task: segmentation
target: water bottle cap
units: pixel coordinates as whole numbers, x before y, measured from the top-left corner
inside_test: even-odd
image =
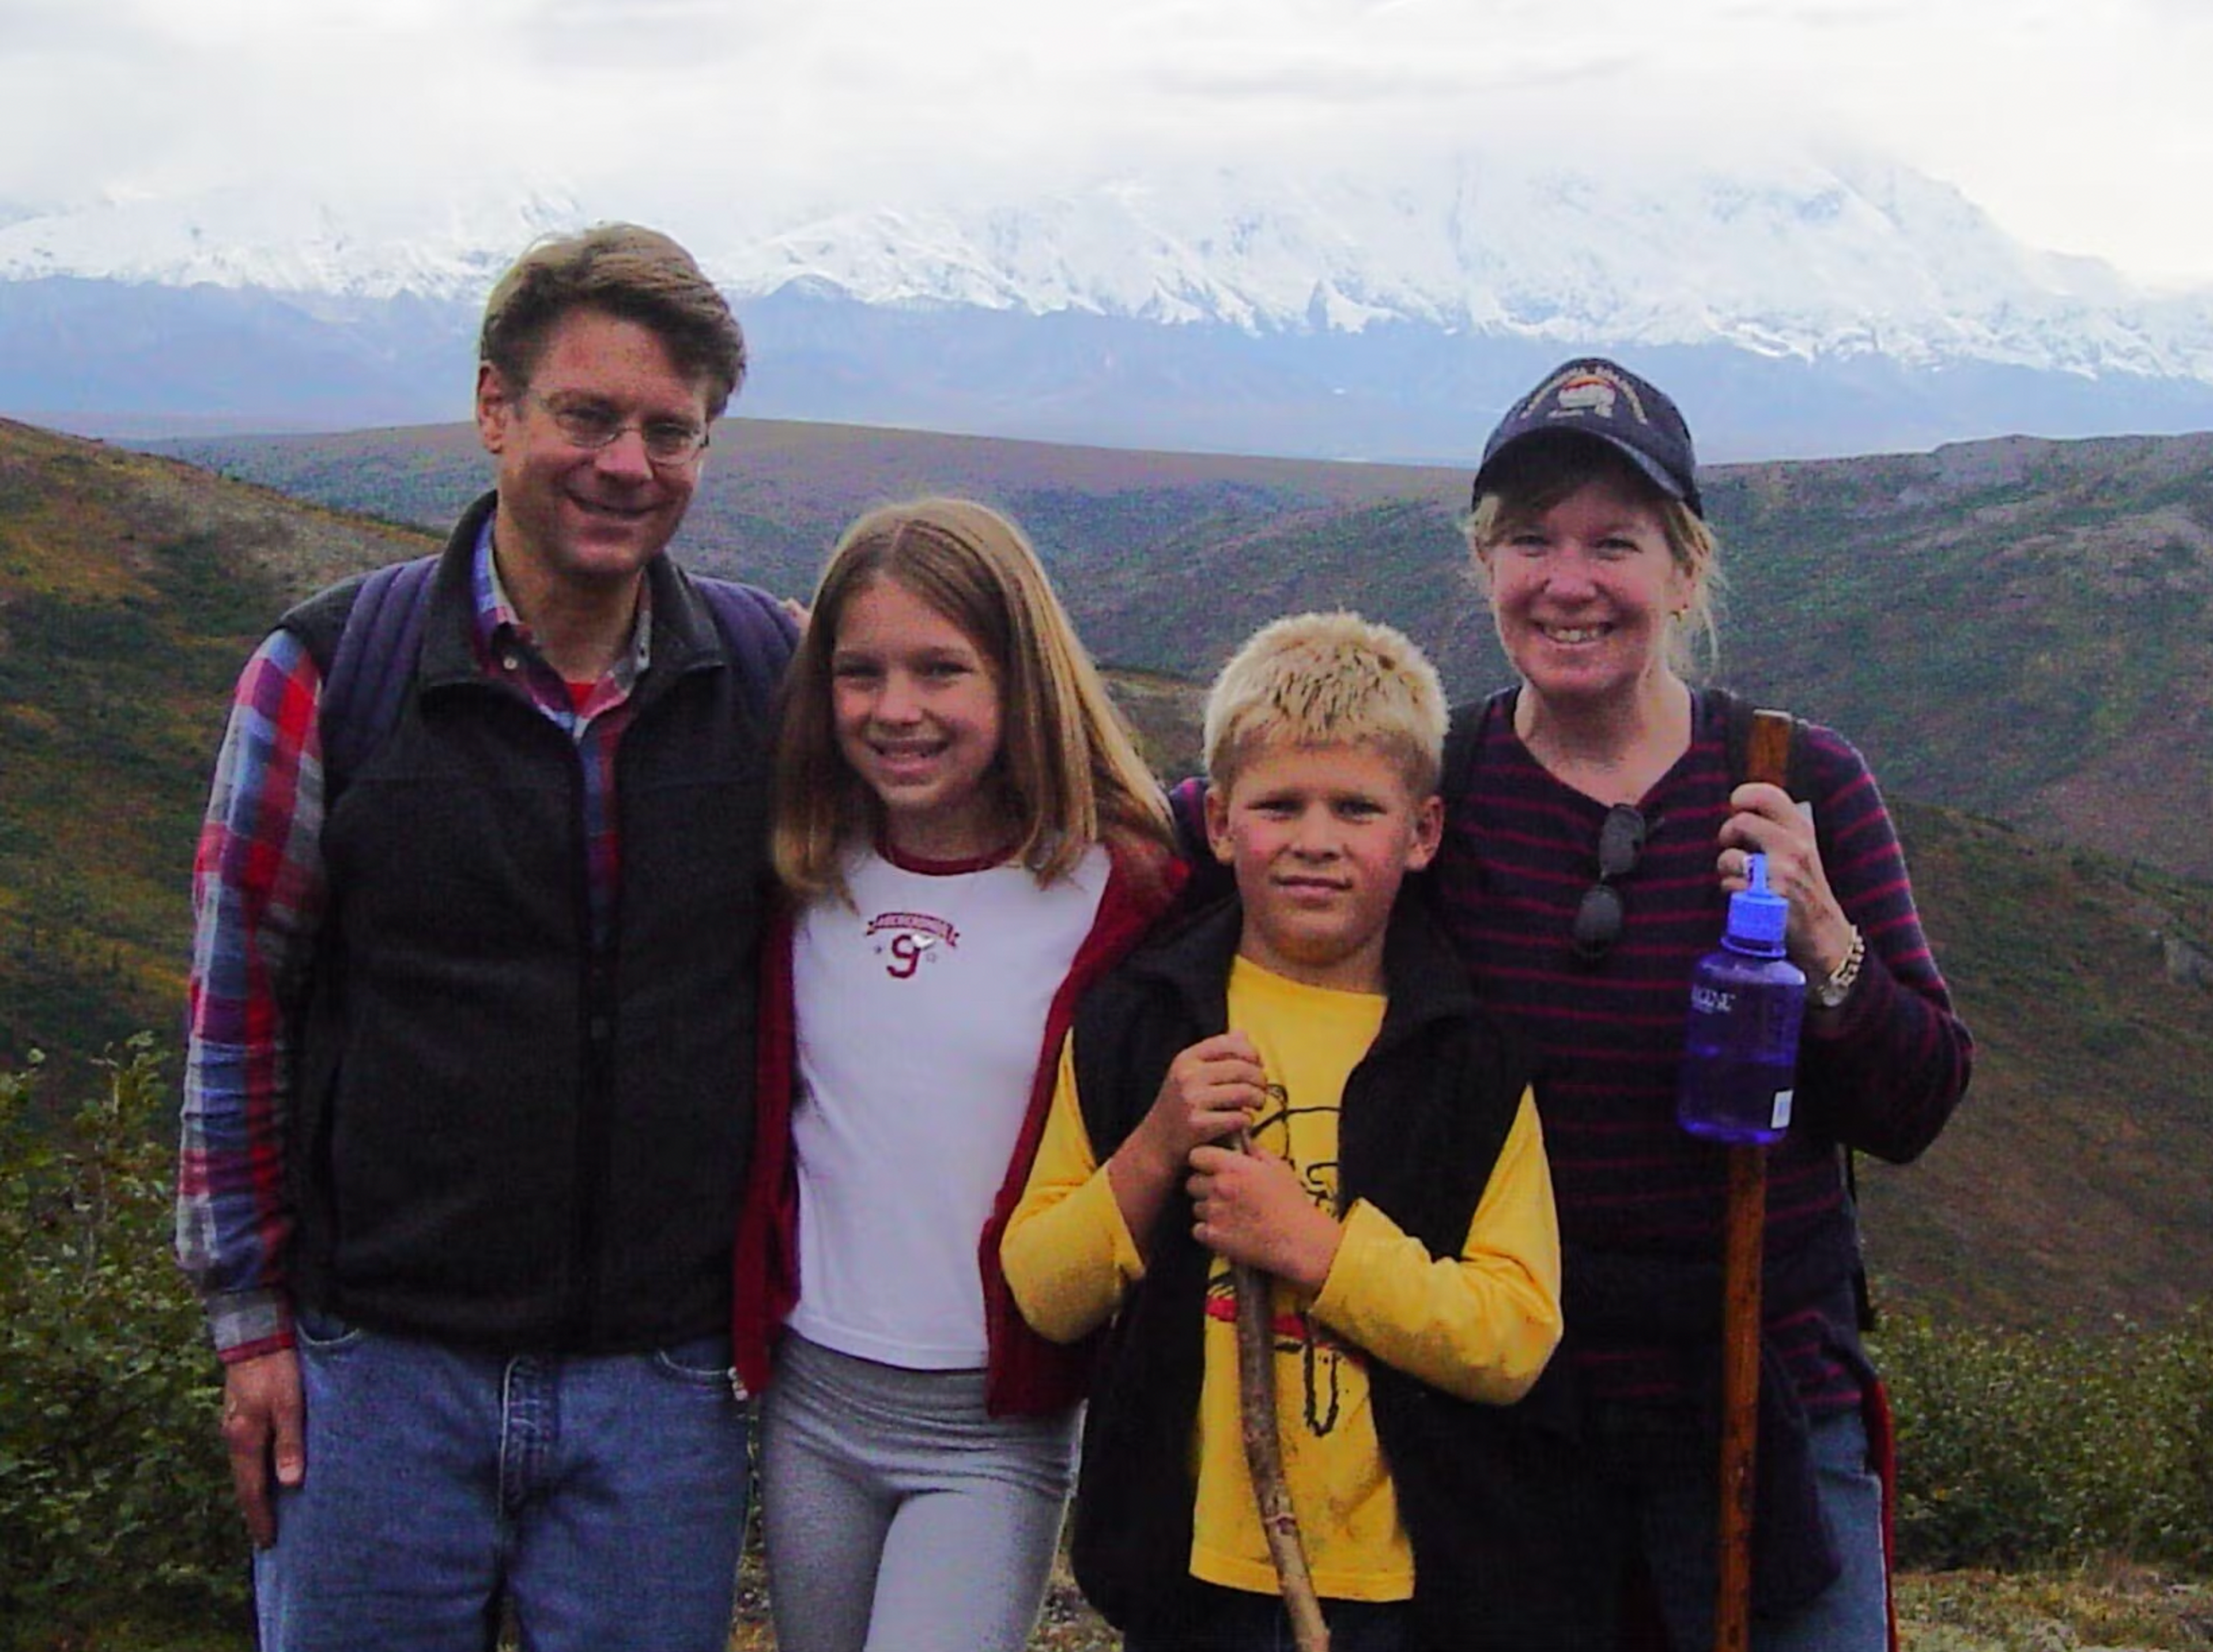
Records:
[[[1782,957],[1789,911],[1789,900],[1769,891],[1766,881],[1766,860],[1764,854],[1753,853],[1747,856],[1747,872],[1748,888],[1731,895],[1724,941],[1732,949],[1766,957]]]

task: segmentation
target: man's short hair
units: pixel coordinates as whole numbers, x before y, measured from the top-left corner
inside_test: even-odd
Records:
[[[1210,784],[1227,788],[1244,764],[1266,745],[1363,746],[1377,747],[1399,763],[1417,799],[1432,794],[1438,784],[1448,710],[1442,685],[1432,663],[1412,641],[1394,629],[1344,612],[1302,614],[1276,620],[1253,635],[1225,666],[1210,689],[1204,718],[1204,755]]]
[[[743,381],[747,364],[743,332],[723,297],[683,247],[661,232],[619,222],[540,241],[526,251],[497,282],[488,297],[479,338],[479,359],[518,387],[527,385],[554,326],[574,309],[593,309],[646,326],[660,338],[680,372],[705,382],[710,417],[719,417]]]

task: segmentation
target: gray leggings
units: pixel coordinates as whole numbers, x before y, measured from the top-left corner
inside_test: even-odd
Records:
[[[1022,1652],[1035,1623],[1072,1478],[1077,1416],[994,1418],[985,1414],[982,1371],[911,1371],[845,1356],[787,1334],[761,1413],[761,1501],[772,1614],[780,1652]]]

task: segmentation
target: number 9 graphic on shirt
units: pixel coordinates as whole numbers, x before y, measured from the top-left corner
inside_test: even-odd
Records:
[[[927,950],[936,942],[936,937],[903,931],[894,935],[887,944],[892,960],[887,966],[887,973],[895,978],[905,979],[911,978],[918,968]]]
[[[930,954],[931,948],[942,947],[949,950],[958,944],[958,930],[942,918],[925,913],[895,911],[879,914],[869,920],[865,930],[877,956],[887,958],[886,972],[895,980],[912,979],[924,963],[936,961]]]

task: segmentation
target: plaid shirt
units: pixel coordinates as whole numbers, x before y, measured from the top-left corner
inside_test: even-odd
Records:
[[[196,931],[191,971],[176,1226],[178,1257],[204,1298],[216,1347],[226,1360],[246,1359],[292,1344],[287,1258],[294,1225],[284,1167],[296,1062],[293,1020],[306,1003],[305,984],[327,900],[321,842],[326,805],[319,714],[321,674],[296,635],[279,630],[264,642],[241,674],[192,873]],[[650,659],[650,600],[643,583],[631,648],[596,684],[574,693],[543,659],[497,577],[488,520],[474,551],[475,647],[480,671],[514,685],[575,741],[582,771],[582,804],[594,945],[606,942],[620,869],[614,793],[616,747],[631,716],[631,693]]]

